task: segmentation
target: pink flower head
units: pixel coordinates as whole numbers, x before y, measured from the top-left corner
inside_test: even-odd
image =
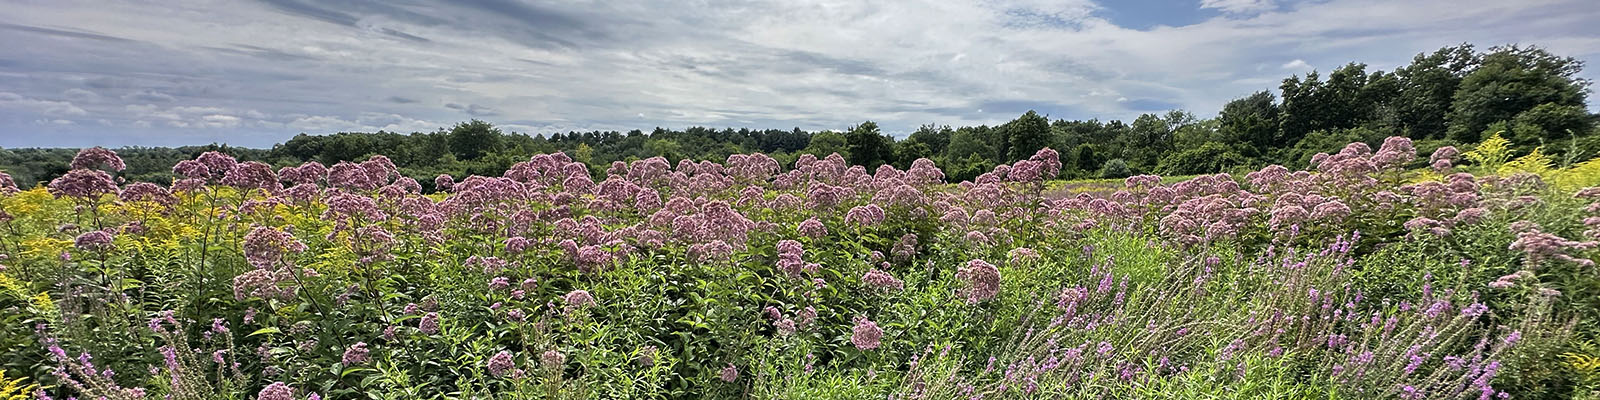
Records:
[[[275,382],[262,389],[258,394],[257,400],[294,400],[293,388],[281,381]]]
[[[966,283],[965,295],[968,303],[975,304],[995,297],[1000,288],[1001,278],[1000,273],[995,266],[980,259],[975,259],[970,261],[958,271],[956,277]]]
[[[50,181],[47,187],[51,193],[57,197],[73,197],[91,199],[107,194],[113,194],[118,192],[117,185],[109,174],[103,171],[90,169],[73,169],[62,176]]]
[[[887,272],[874,268],[865,273],[862,277],[862,281],[872,288],[883,291],[898,291],[903,289],[904,283]]]
[[[346,366],[365,364],[369,359],[369,350],[365,342],[357,342],[349,347],[343,354],[341,363]]]
[[[851,338],[852,344],[860,350],[870,350],[878,348],[881,343],[880,341],[883,333],[876,323],[868,319],[864,316],[858,316],[854,318],[855,325],[852,330],[853,334]]]
[[[801,235],[815,239],[823,237],[827,235],[828,231],[821,221],[814,217],[812,217],[800,223],[797,229]]]
[[[87,250],[98,251],[111,249],[111,245],[113,240],[113,236],[109,231],[103,230],[95,230],[79,235],[75,240],[75,246],[81,250]]]
[[[569,309],[579,309],[594,305],[596,300],[587,291],[579,289],[581,290],[573,290],[563,297],[564,300],[567,304]]]
[[[123,171],[126,167],[124,162],[114,151],[100,147],[93,147],[81,149],[72,160],[70,164],[70,169],[91,169],[108,168],[115,171]]]
[[[439,314],[435,312],[429,312],[423,316],[419,322],[418,328],[422,333],[430,335],[438,333],[440,328],[439,323]]]
[[[503,350],[492,356],[487,362],[487,366],[492,376],[504,376],[511,372],[515,367],[511,352]]]
[[[564,364],[566,359],[565,355],[554,349],[545,351],[541,356],[541,365],[548,370],[559,370]]]

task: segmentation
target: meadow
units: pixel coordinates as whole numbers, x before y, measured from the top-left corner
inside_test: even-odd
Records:
[[[1375,149],[1360,142],[1314,156],[1304,169],[1273,165],[1248,174],[1063,182],[1061,157],[1051,148],[961,182],[951,182],[934,162],[921,158],[907,168],[851,166],[841,156],[802,156],[790,166],[760,153],[674,165],[659,157],[611,164],[602,177],[562,153],[535,155],[497,176],[437,177],[429,194],[387,159],[277,167],[212,151],[174,165],[171,185],[122,182],[123,161],[110,149],[83,149],[65,174],[35,188],[19,188],[0,173],[0,399],[558,399],[581,398],[930,399],[1523,399],[1600,397],[1600,280],[1594,266],[1600,220],[1600,159],[1560,167],[1541,154],[1514,155],[1497,135],[1472,149],[1445,147],[1420,155],[1409,139],[1392,136]]]

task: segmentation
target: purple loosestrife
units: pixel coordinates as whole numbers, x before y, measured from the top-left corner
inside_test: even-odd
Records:
[[[455,179],[448,174],[439,174],[434,181],[436,191],[447,192],[453,191],[455,184]]]
[[[855,224],[862,227],[872,227],[884,221],[885,217],[885,213],[880,207],[875,204],[868,204],[861,206],[856,206],[849,210],[844,221],[848,224]]]
[[[247,260],[252,265],[258,268],[269,268],[287,262],[284,256],[291,253],[302,253],[309,248],[288,232],[265,226],[256,226],[244,237],[242,247]]]
[[[322,164],[315,161],[309,161],[297,167],[283,167],[278,172],[278,176],[283,180],[295,184],[316,184],[326,179],[328,169]]]
[[[244,300],[250,298],[274,299],[287,301],[294,298],[298,290],[290,271],[283,269],[257,268],[234,277],[233,282],[233,288],[236,300]]]
[[[1398,136],[1394,136],[1385,139],[1376,154],[1372,156],[1372,160],[1380,169],[1399,168],[1416,159],[1416,150],[1413,145],[1412,141],[1408,138]]]
[[[1016,162],[1009,171],[1006,178],[1011,181],[1020,182],[1035,182],[1043,179],[1043,166],[1040,162],[1028,160]]]
[[[271,166],[260,162],[252,161],[238,164],[232,169],[226,172],[221,181],[222,184],[234,187],[243,190],[259,189],[274,192],[281,190],[282,185],[278,176]]]
[[[808,327],[815,322],[818,316],[817,310],[813,306],[808,306],[797,313],[795,321],[799,328],[803,329]]]
[[[208,172],[207,176],[213,178],[221,178],[238,164],[236,159],[229,155],[215,151],[209,151],[197,156],[196,161],[205,166]]]
[[[589,292],[581,290],[574,290],[562,297],[567,305],[567,310],[570,311],[582,309],[595,305],[596,302]]]
[[[211,175],[209,167],[199,161],[193,160],[187,160],[176,163],[172,169],[173,174],[186,178],[202,180],[208,179]]]
[[[913,161],[910,167],[905,173],[904,179],[909,183],[916,185],[929,185],[943,183],[946,175],[937,167],[933,161],[926,158],[920,158]]]
[[[656,346],[650,345],[642,346],[638,351],[638,356],[636,360],[639,365],[645,367],[649,367],[655,365],[655,360],[659,352]]]
[[[503,277],[496,277],[491,279],[487,285],[489,289],[497,291],[506,289],[510,287],[510,282],[509,278]]]
[[[794,320],[787,318],[781,318],[773,322],[777,331],[780,336],[789,336],[795,333],[798,328],[796,323]]]
[[[916,234],[912,233],[907,233],[898,240],[891,250],[891,253],[894,259],[900,261],[906,261],[916,256],[917,252],[918,238]]]
[[[1594,261],[1588,258],[1576,257],[1568,253],[1591,250],[1600,247],[1600,242],[1594,241],[1578,241],[1570,240],[1532,228],[1517,233],[1517,238],[1508,248],[1525,253],[1527,265],[1535,267],[1545,260],[1552,259],[1579,264],[1586,267],[1595,265]]]
[[[120,201],[131,202],[146,201],[170,207],[176,204],[178,199],[171,194],[167,189],[151,183],[139,182],[128,186],[122,190],[118,197]]]
[[[1037,252],[1030,248],[1026,247],[1017,247],[1008,252],[1009,262],[1011,264],[1019,264],[1039,261],[1041,257]]]

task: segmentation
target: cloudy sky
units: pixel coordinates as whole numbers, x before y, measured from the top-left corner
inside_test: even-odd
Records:
[[[1179,107],[1210,117],[1229,99],[1276,86],[1281,78],[1358,60],[1385,71],[1408,62],[1414,54],[1461,42],[1536,44],[1590,63],[1584,78],[1600,79],[1600,8],[1591,0],[1199,0],[821,0],[653,0],[649,1],[409,0],[150,0],[144,1],[0,0],[0,146],[179,145],[218,142],[262,148],[298,134],[349,131],[429,131],[475,117],[525,133],[688,126],[840,129],[870,118],[892,133],[904,133],[924,123],[971,125],[1006,121],[1029,109],[1066,119],[1125,119]]]

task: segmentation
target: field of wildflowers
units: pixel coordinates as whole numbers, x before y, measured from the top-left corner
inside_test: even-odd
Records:
[[[18,188],[0,173],[0,398],[73,399],[755,398],[970,399],[1047,398],[1331,398],[1468,399],[1592,397],[1599,386],[1600,281],[1593,262],[1600,233],[1600,162],[1561,168],[1485,146],[1464,153],[1445,146],[1423,159],[1407,139],[1396,137],[1374,150],[1361,142],[1314,158],[1308,171],[1271,166],[1244,176],[1204,175],[1174,182],[1146,174],[1100,190],[1059,189],[1059,155],[1049,149],[966,182],[951,183],[930,160],[870,172],[835,155],[785,166],[762,154],[734,155],[722,163],[652,159],[614,163],[601,178],[563,154],[536,155],[496,177],[436,178],[439,193],[425,194],[386,158],[277,168],[212,152],[175,165],[172,185],[118,183],[123,161],[110,149],[84,149],[66,174],[38,188]]]

